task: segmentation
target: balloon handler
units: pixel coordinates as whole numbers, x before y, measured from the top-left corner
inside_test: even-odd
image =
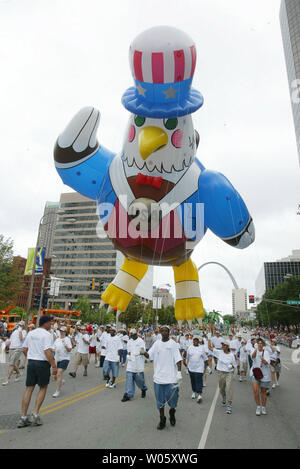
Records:
[[[97,201],[99,217],[104,230],[116,249],[124,254],[125,260],[115,278],[101,296],[102,302],[117,310],[117,316],[126,309],[138,284],[146,273],[149,265],[172,266],[174,273],[176,293],[175,316],[180,325],[185,318],[191,324],[196,317],[200,324],[204,313],[200,292],[197,267],[190,258],[194,248],[209,229],[226,243],[242,250],[254,242],[255,234],[252,219],[242,198],[226,177],[218,172],[206,169],[196,156],[200,136],[193,126],[192,114],[203,105],[203,94],[191,87],[196,64],[196,46],[187,34],[173,27],[159,26],[147,30],[137,36],[130,46],[130,65],[135,84],[123,94],[122,103],[130,114],[122,150],[116,155],[97,142],[96,134],[100,118],[99,111],[91,107],[85,107],[78,112],[57,140],[54,152],[56,168],[63,182],[84,196]]]

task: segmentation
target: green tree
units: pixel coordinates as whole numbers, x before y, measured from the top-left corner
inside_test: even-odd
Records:
[[[80,319],[81,319],[83,323],[90,322],[91,312],[91,303],[87,295],[84,296],[80,297],[79,297],[75,306],[75,309],[81,312],[82,313]]]
[[[285,303],[289,300],[300,300],[300,277],[291,277],[290,279],[286,280],[278,285],[273,289],[268,289],[265,293],[261,303],[257,306],[256,318],[260,325],[283,325],[287,326],[299,324],[300,312],[300,307],[291,307]]]
[[[152,301],[145,306],[143,314],[142,319],[143,324],[148,324],[153,325],[155,322],[155,311],[153,308]]]
[[[20,265],[17,259],[14,260],[13,255],[13,241],[9,238],[5,240],[3,235],[0,235],[0,303],[2,308],[11,304],[12,304],[18,294],[22,291],[23,287],[23,276]]]
[[[127,327],[131,325],[135,324],[143,317],[145,306],[137,295],[133,295],[133,296],[130,302],[126,311],[120,314],[119,319],[120,322],[126,324]]]
[[[15,307],[10,310],[10,314],[13,314],[20,315],[22,320],[25,320],[26,316],[26,311],[21,307]]]
[[[228,324],[232,325],[236,323],[236,318],[232,315],[224,315],[223,318],[223,320],[227,322]]]

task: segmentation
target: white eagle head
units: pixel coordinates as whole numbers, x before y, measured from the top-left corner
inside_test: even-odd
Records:
[[[153,118],[140,116],[131,114],[125,136],[122,153],[122,157],[124,164],[131,168],[132,173],[136,168],[136,174],[140,171],[155,173],[170,173],[183,172],[187,170],[194,160],[199,140],[198,132],[194,129],[191,115],[187,115],[182,117],[166,118]]]

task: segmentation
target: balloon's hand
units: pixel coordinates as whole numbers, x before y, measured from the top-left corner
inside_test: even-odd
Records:
[[[59,136],[55,145],[54,153],[54,157],[57,167],[64,167],[68,166],[72,163],[77,162],[96,152],[99,147],[99,144],[96,138],[96,134],[100,119],[100,112],[96,109],[92,107],[85,107],[80,110],[73,118],[63,132]]]
[[[238,243],[234,246],[240,249],[243,249],[247,247],[254,242],[255,238],[255,230],[254,225],[252,219],[250,223],[246,228],[245,231],[239,237]]]

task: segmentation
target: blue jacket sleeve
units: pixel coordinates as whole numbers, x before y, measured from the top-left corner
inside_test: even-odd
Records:
[[[100,197],[101,199],[102,188],[106,181],[109,177],[108,173],[110,164],[115,155],[111,152],[102,146],[100,146],[96,152],[92,155],[76,162],[71,165],[56,164],[56,168],[63,182],[84,196],[101,202]]]
[[[219,237],[230,245],[243,248],[250,244],[254,239],[253,223],[247,208],[241,196],[225,176],[217,172],[209,170],[204,170],[199,177],[199,198],[204,205],[204,215],[205,225]],[[247,242],[243,242],[239,245],[242,235],[247,232]],[[250,225],[252,227],[248,233]]]

